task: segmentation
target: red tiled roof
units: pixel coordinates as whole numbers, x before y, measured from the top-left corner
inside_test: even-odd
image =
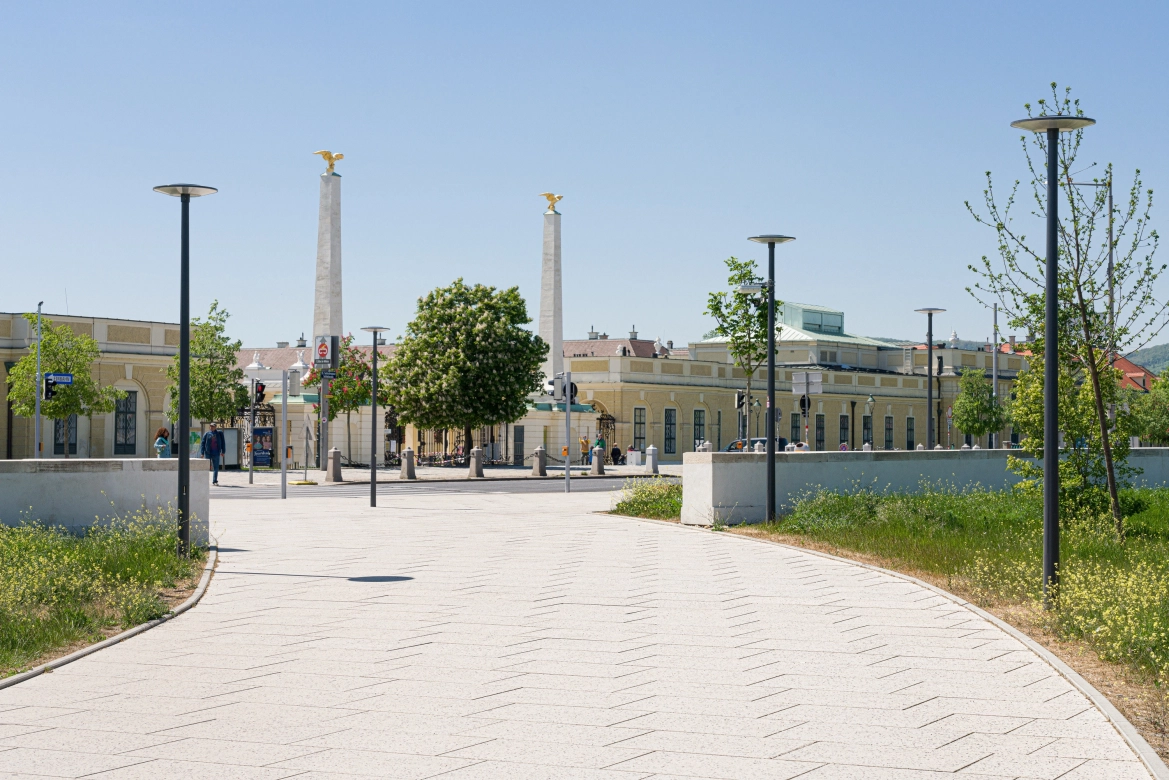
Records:
[[[564,357],[599,356],[615,356],[619,354],[618,346],[625,346],[626,356],[649,358],[653,356],[655,349],[655,341],[646,339],[611,338],[607,339],[592,339],[563,341],[563,353]],[[668,356],[688,357],[688,349],[677,349],[671,350],[663,345],[661,352]]]
[[[312,348],[289,347],[287,348],[241,348],[236,355],[237,364],[241,369],[251,364],[257,352],[260,362],[266,367],[278,370],[291,367],[297,362],[297,352],[304,352],[304,361],[311,366],[313,361]],[[388,344],[379,348],[379,362],[392,356],[395,349],[395,344]],[[371,345],[354,345],[368,356],[373,352]]]

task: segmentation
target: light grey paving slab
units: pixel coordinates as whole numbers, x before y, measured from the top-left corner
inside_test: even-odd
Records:
[[[330,780],[359,777],[461,780],[589,780],[807,778],[811,780],[1059,777],[1073,780],[1147,777],[1129,748],[1089,702],[1022,645],[969,611],[917,585],[842,562],[736,538],[597,513],[611,506],[607,495],[414,493],[382,496],[376,510],[357,498],[215,501],[213,529],[227,549],[200,607],[137,638],[0,693],[0,777],[219,778]]]

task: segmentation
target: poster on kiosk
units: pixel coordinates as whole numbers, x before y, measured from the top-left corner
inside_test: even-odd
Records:
[[[271,427],[257,427],[254,429],[253,442],[254,442],[253,451],[254,465],[257,467],[272,467],[273,445],[273,439],[274,429]]]

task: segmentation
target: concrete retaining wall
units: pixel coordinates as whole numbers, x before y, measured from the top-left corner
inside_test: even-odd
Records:
[[[30,459],[22,460],[0,461],[0,522],[11,526],[30,521],[63,526],[76,531],[112,517],[126,515],[144,508],[177,507],[177,477],[178,461],[174,459]],[[190,507],[192,516],[191,537],[193,544],[206,545],[208,540],[209,496],[209,462],[205,459],[190,459],[191,484]]]
[[[777,509],[784,514],[801,494],[818,488],[846,492],[865,486],[880,490],[911,492],[918,490],[923,481],[948,483],[963,488],[976,485],[997,490],[1016,484],[1021,478],[1006,469],[1008,450],[951,450],[943,451],[900,451],[776,453]],[[683,465],[683,505],[681,517],[684,524],[711,525],[716,518],[724,523],[757,522],[764,520],[766,501],[766,456],[762,453],[685,453]],[[1163,486],[1169,484],[1169,448],[1144,448],[1131,451],[1129,463],[1144,472],[1133,480],[1134,485]]]

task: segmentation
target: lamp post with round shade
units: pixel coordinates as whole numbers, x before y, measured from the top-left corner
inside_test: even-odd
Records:
[[[181,260],[180,283],[180,357],[178,441],[178,551],[181,556],[188,556],[190,547],[189,503],[190,469],[190,351],[189,268],[190,264],[189,241],[189,207],[191,198],[217,193],[217,188],[190,184],[173,184],[154,187],[154,191],[171,196],[179,197],[181,201]]]
[[[1044,401],[1043,504],[1044,526],[1043,555],[1043,586],[1045,606],[1051,609],[1059,575],[1059,463],[1058,378],[1058,208],[1059,188],[1058,153],[1060,132],[1072,132],[1095,124],[1095,120],[1080,116],[1051,115],[1030,118],[1011,122],[1012,127],[1046,135],[1047,157],[1046,183],[1047,187],[1044,357]]]
[[[927,373],[927,449],[932,450],[935,445],[935,424],[933,410],[932,352],[933,346],[933,317],[935,313],[941,313],[946,310],[939,308],[923,308],[914,311],[927,314],[927,359],[926,363]]]
[[[776,516],[775,449],[776,444],[775,415],[775,245],[795,240],[794,237],[779,235],[760,235],[749,237],[751,241],[767,244],[769,252],[768,263],[767,296],[768,318],[767,351],[768,375],[768,401],[765,418],[767,481],[767,491],[766,522],[773,522]]]
[[[371,333],[373,342],[372,351],[371,401],[372,417],[371,427],[370,474],[371,483],[370,494],[370,507],[376,507],[377,482],[376,472],[377,438],[378,429],[377,422],[377,396],[378,386],[377,381],[379,334],[389,329],[381,326],[368,326],[361,329]]]

